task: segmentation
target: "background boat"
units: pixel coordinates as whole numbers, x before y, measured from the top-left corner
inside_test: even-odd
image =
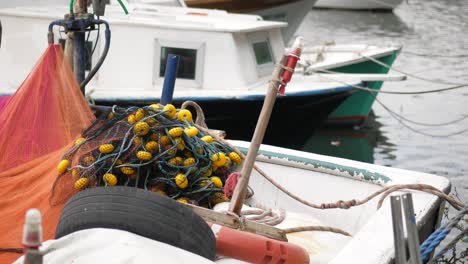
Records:
[[[343,9],[356,10],[379,10],[390,11],[397,7],[397,6],[403,2],[403,0],[318,0],[314,7],[317,8]]]

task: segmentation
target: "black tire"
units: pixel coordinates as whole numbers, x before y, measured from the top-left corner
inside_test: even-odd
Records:
[[[56,238],[63,237],[76,231],[93,228],[109,228],[122,230],[130,232],[183,249],[204,257],[210,260],[214,260],[216,255],[216,240],[210,228],[203,219],[184,206],[169,198],[144,190],[132,187],[115,186],[113,187],[98,187],[87,189],[76,194],[65,204],[56,231]]]

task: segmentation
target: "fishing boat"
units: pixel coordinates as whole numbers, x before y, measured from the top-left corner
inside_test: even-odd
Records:
[[[176,54],[180,56],[177,85],[173,100],[176,106],[186,100],[197,101],[206,110],[208,124],[223,127],[226,122],[242,122],[249,133],[253,131],[254,121],[257,117],[265,94],[264,87],[275,64],[285,51],[280,30],[286,23],[263,21],[258,16],[231,14],[222,11],[143,5],[134,5],[129,17],[121,14],[121,10],[109,8],[107,17],[112,26],[112,47],[101,70],[87,86],[87,94],[96,104],[107,105],[119,104],[124,105],[142,105],[160,100],[161,91],[168,54]],[[60,17],[66,10],[62,8],[19,8],[1,10],[6,28],[17,28],[6,33],[4,46],[0,52],[0,58],[4,62],[0,67],[5,77],[1,80],[4,94],[12,93],[40,53],[47,44],[41,37],[43,33],[34,29],[38,27],[47,28],[49,21]],[[284,127],[288,121],[295,122],[300,118],[307,121],[309,128],[317,127],[344,100],[352,93],[352,87],[336,82],[324,81],[314,76],[298,76],[285,95],[278,100],[279,107],[271,123],[272,127]],[[89,68],[97,63],[100,54],[104,52],[104,40],[91,37],[88,41],[89,48],[98,43],[95,54],[89,56]],[[36,36],[37,42],[32,46],[25,42],[29,34]],[[361,84],[359,79],[351,77],[346,83]],[[116,73],[125,74],[126,78],[115,78]],[[16,34],[18,30],[28,34]],[[10,68],[8,61],[14,62]],[[208,12],[201,16],[199,12]],[[54,32],[58,37],[61,32]]]
[[[283,37],[280,31],[287,24],[279,22],[264,21],[258,16],[225,13],[225,11],[136,4],[129,7],[131,15],[125,16],[118,7],[108,6],[107,15],[113,30],[113,44],[102,70],[95,76],[88,86],[88,96],[98,103],[108,104],[112,102],[124,103],[124,101],[145,102],[158,100],[161,89],[167,54],[172,53],[181,56],[177,83],[178,89],[174,99],[176,103],[186,99],[190,99],[213,105],[217,100],[221,106],[233,99],[238,99],[239,105],[261,99],[261,87],[266,83],[268,74],[284,51]],[[37,28],[47,28],[50,20],[59,18],[67,10],[52,7],[32,8],[23,7],[1,10],[2,20],[6,29],[4,39],[8,39],[0,51],[0,58],[4,63],[0,64],[2,94],[12,93],[47,43],[43,39],[43,31]],[[296,76],[290,91],[291,95],[301,96],[306,95],[311,105],[318,106],[311,97],[316,97],[318,101],[323,102],[322,97],[330,98],[315,109],[321,109],[309,125],[318,124],[344,100],[352,85],[364,84],[359,77],[348,77],[337,82],[316,81],[314,76]],[[365,70],[373,68],[372,63],[363,57],[356,57],[356,52],[346,53],[335,51],[338,47],[325,49],[322,53],[325,60],[317,64],[315,56],[310,63],[312,68],[328,64],[328,70],[344,71],[348,68]],[[96,65],[105,48],[105,41],[92,34],[87,43],[90,50],[96,47],[94,53],[89,55],[87,70]],[[352,101],[342,114],[346,117],[359,116],[365,118],[373,102],[364,104],[361,99],[365,94]],[[375,59],[389,58],[388,64],[393,61],[399,49],[389,49],[373,48],[368,55]],[[346,112],[351,108],[360,108],[365,107],[362,113]],[[126,74],[126,79],[115,79],[115,72]],[[369,73],[382,73],[381,65],[377,65],[380,71]],[[358,69],[355,64],[368,66]],[[210,113],[212,118],[218,118],[215,113]],[[32,46],[29,36],[34,36]],[[28,32],[28,34],[16,34],[16,32]],[[313,111],[302,109],[304,113]],[[183,41],[178,36],[185,36]],[[103,28],[99,34],[104,35]],[[65,36],[59,41],[64,42]]]
[[[337,45],[334,43],[329,43],[320,46],[306,47],[304,51],[302,63],[303,67],[302,69],[303,73],[311,73],[330,72],[350,74],[364,74],[368,73],[377,74],[387,74],[391,66],[403,48],[399,46],[379,47],[371,45],[361,45],[357,44],[345,45]],[[372,109],[372,106],[375,100],[375,96],[365,91],[359,91],[347,99],[327,117],[327,124],[332,125],[340,125],[360,126],[366,121]],[[376,91],[380,90],[384,81],[372,80],[366,80],[365,86]],[[397,80],[404,80],[405,76],[396,76]]]
[[[317,8],[339,9],[354,10],[374,10],[391,11],[403,2],[403,0],[318,0],[314,7]]]
[[[281,229],[311,225],[335,227],[348,232],[351,236],[335,233],[319,231],[309,231],[286,234],[288,241],[305,249],[309,255],[311,263],[343,263],[383,264],[392,263],[394,252],[392,221],[389,198],[385,199],[381,207],[377,209],[378,199],[374,199],[363,205],[347,209],[331,209],[321,210],[312,208],[300,203],[279,190],[254,169],[250,181],[250,188],[256,193],[245,202],[251,206],[244,206],[244,212],[268,208],[276,214],[285,209],[285,220],[276,226]],[[448,179],[430,174],[387,167],[265,145],[262,145],[256,163],[261,170],[291,192],[305,200],[320,203],[345,200],[361,199],[387,186],[406,184],[427,184],[449,193],[450,183]],[[120,229],[93,228],[75,232],[56,240],[46,241],[43,248],[46,252],[45,263],[63,263],[73,258],[75,263],[87,263],[108,260],[110,255],[115,264],[130,260],[143,262],[155,260],[155,255],[166,263],[180,263],[182,258],[194,263],[246,263],[240,260],[220,256],[218,260],[212,261],[191,252]],[[444,209],[444,205],[437,197],[430,194],[414,191],[412,195],[414,204],[415,219],[420,239],[424,239],[439,226]],[[245,141],[229,141],[245,153],[250,147],[250,143]],[[216,205],[215,210],[225,211],[229,203]],[[179,236],[184,237],[184,234],[173,230]]]
[[[286,44],[291,40],[305,17],[315,4],[317,0],[297,0],[287,1],[283,0],[277,1],[269,1],[261,0],[247,1],[237,0],[223,1],[225,0],[217,1],[189,0],[185,2],[187,6],[199,8],[225,10],[234,13],[243,13],[256,14],[261,16],[266,20],[287,22],[288,26],[282,29],[283,38]]]
[[[391,67],[403,47],[397,46],[379,47],[371,45],[347,44],[337,44],[332,42],[327,44],[314,46],[305,48],[307,53],[302,60],[309,70],[327,70],[342,73],[367,74],[388,74],[389,68],[375,62],[371,59],[375,59]],[[266,20],[284,21],[288,23],[288,27],[282,29],[283,37],[285,44],[289,42],[302,22],[302,20],[312,7],[315,1],[288,1],[288,3],[281,1],[272,2],[258,1],[194,1],[189,1],[176,1],[172,1],[172,5],[177,6],[184,7],[188,6],[192,7],[225,10],[236,13],[251,13],[260,15]],[[352,126],[361,126],[366,120],[371,110],[375,98],[367,92],[361,91],[354,94],[328,116],[327,121],[327,125]],[[378,90],[383,86],[383,81],[367,81],[365,84],[367,88]],[[135,2],[142,2],[159,5],[161,0],[138,0]],[[379,5],[384,5],[383,0]]]

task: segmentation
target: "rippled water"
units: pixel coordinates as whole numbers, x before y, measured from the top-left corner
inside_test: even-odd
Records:
[[[396,68],[425,78],[452,83],[468,83],[468,0],[411,0],[395,9],[393,13],[324,10],[312,10],[303,21],[298,33],[304,36],[310,45],[316,45],[329,41],[340,43],[364,43],[381,45],[396,44],[403,44],[403,51],[394,64]],[[432,173],[450,178],[453,186],[452,191],[456,192],[462,201],[468,203],[468,132],[456,136],[438,137],[430,137],[411,131],[394,118],[381,106],[375,103],[373,107],[375,119],[368,122],[367,127],[359,130],[321,130],[311,137],[301,149],[310,151],[389,166]],[[445,123],[468,115],[468,87],[462,89],[433,94],[415,95],[397,95],[381,94],[377,97],[388,107],[399,114],[411,120],[427,123]],[[436,84],[411,78],[404,82],[386,82],[382,90],[403,91],[414,91],[441,88],[450,85]],[[468,118],[455,124],[439,127],[427,127],[408,124],[413,128],[424,133],[443,135],[468,129]],[[459,245],[457,249],[463,249],[466,245]]]
[[[457,83],[468,83],[468,0],[411,0],[395,9],[393,13],[325,10],[312,10],[306,17],[299,29],[298,33],[304,36],[310,45],[315,45],[329,41],[340,43],[364,43],[380,45],[396,44],[403,45],[403,51],[394,64],[396,68],[422,77],[444,82]],[[323,130],[312,137],[301,149],[383,165],[438,174],[450,178],[458,194],[463,201],[468,201],[468,132],[459,135],[447,137],[430,137],[411,131],[394,118],[381,106],[375,103],[373,107],[376,119],[368,123],[368,127],[360,130]],[[433,94],[411,95],[399,95],[381,94],[377,97],[388,107],[399,114],[411,120],[427,123],[443,123],[468,115],[468,88]],[[441,88],[450,85],[436,84],[411,78],[403,82],[386,82],[382,90],[403,91],[414,91]],[[424,133],[443,135],[468,129],[468,118],[455,124],[439,127],[427,127],[409,124],[413,128]]]

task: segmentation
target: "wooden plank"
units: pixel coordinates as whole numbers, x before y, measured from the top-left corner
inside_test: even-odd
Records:
[[[260,235],[274,239],[282,241],[288,241],[285,233],[283,230],[270,226],[245,219],[243,222],[243,229],[241,223],[239,222],[239,218],[234,216],[204,208],[188,204],[184,204],[187,206],[206,221],[224,226],[235,229],[240,229],[240,230]]]

